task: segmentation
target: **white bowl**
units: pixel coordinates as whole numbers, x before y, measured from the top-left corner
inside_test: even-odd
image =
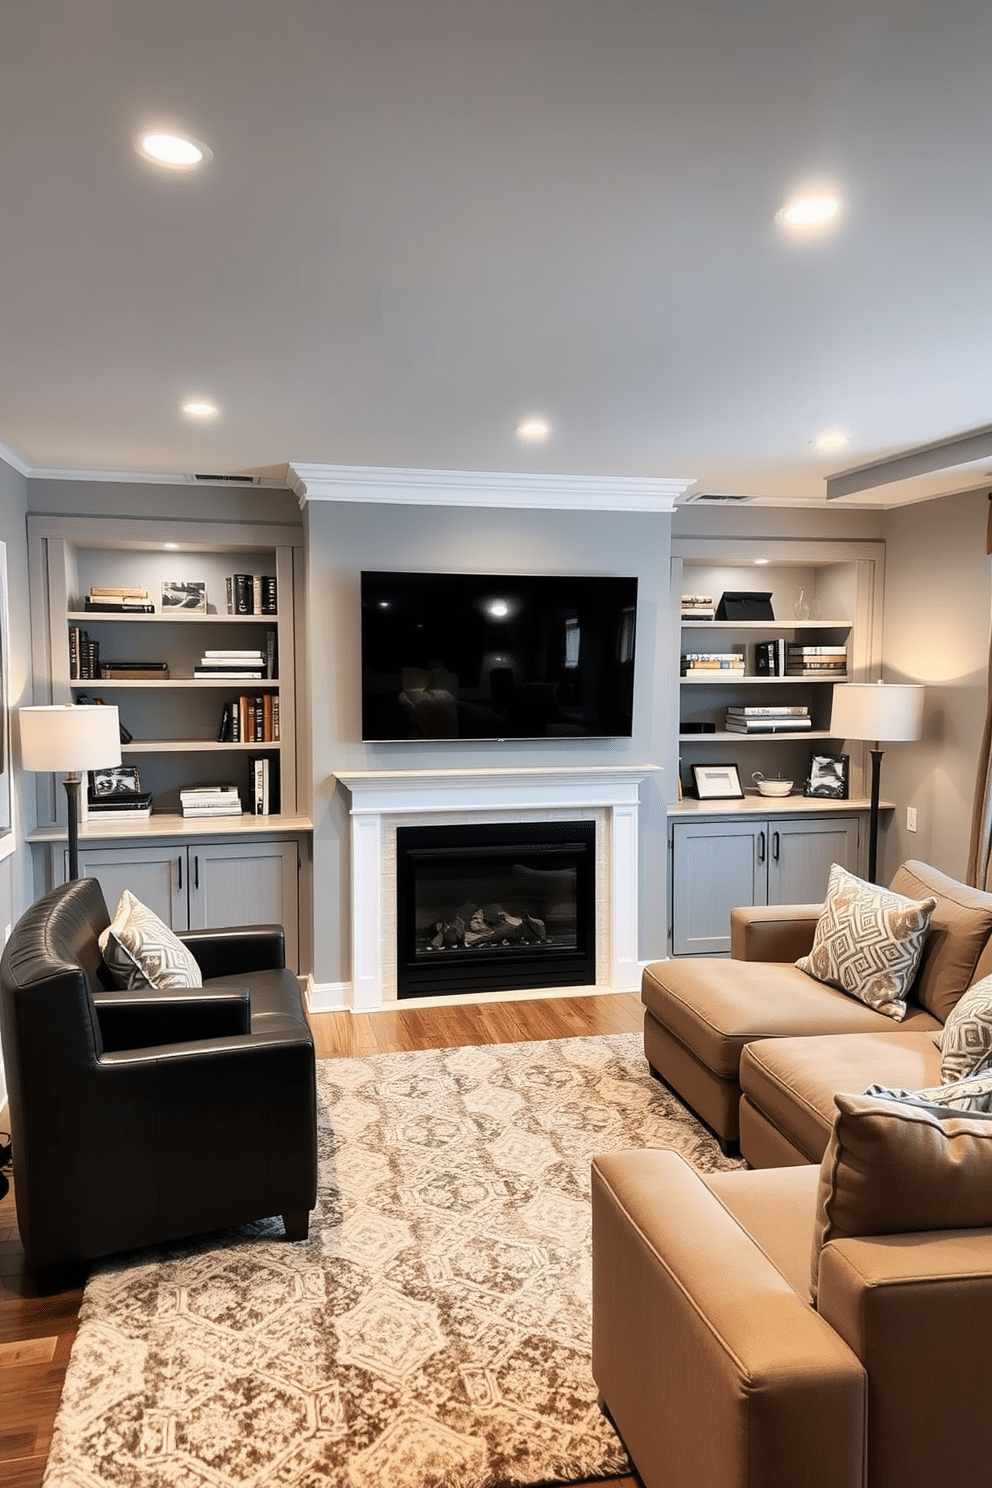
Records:
[[[763,779],[757,782],[757,787],[760,794],[767,797],[784,797],[789,795],[793,788],[794,782],[790,780]]]

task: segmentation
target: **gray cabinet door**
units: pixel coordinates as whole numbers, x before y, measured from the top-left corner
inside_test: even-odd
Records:
[[[851,817],[768,822],[768,903],[819,903],[825,896],[830,867],[835,862],[853,872],[858,871],[858,818]]]
[[[742,904],[765,904],[767,892],[767,824],[759,821],[676,822],[673,827],[672,893],[673,897],[673,955],[728,955],[730,909]]]
[[[189,845],[189,911],[191,928],[216,927],[261,923],[280,923],[285,931],[287,964],[296,971],[298,965],[298,845],[294,840],[269,840],[253,842],[202,842]]]
[[[122,844],[107,848],[79,847],[79,876],[95,876],[100,882],[111,918],[124,889],[128,889],[172,929],[178,931],[188,928],[186,847],[173,844],[131,846]]]

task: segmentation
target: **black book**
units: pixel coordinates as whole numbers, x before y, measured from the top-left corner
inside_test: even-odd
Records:
[[[262,575],[261,580],[261,612],[267,614],[277,614],[277,582],[275,576]]]
[[[254,612],[253,599],[253,575],[244,573],[235,573],[233,577],[234,611],[238,614],[250,614]]]

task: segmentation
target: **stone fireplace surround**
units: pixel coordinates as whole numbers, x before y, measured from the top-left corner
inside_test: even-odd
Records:
[[[341,772],[334,777],[350,796],[351,917],[352,979],[345,999],[353,1012],[366,1012],[399,1007],[396,984],[396,826],[474,822],[593,820],[597,823],[596,858],[596,986],[514,992],[489,992],[415,999],[417,1006],[493,1001],[581,993],[637,990],[641,976],[638,955],[638,831],[639,785],[659,767],[643,764],[626,766],[525,767]],[[309,1000],[312,1011],[322,1010],[319,994]]]

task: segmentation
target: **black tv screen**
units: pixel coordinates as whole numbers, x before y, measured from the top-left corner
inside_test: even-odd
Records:
[[[361,574],[362,739],[366,741],[630,737],[632,719],[637,583],[636,577],[482,575],[375,571]]]

